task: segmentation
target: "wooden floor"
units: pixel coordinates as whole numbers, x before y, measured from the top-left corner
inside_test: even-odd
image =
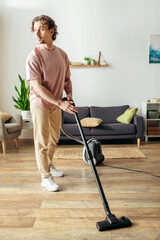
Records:
[[[96,227],[96,222],[105,219],[105,215],[97,188],[91,169],[81,160],[59,159],[54,162],[57,168],[64,170],[66,176],[55,179],[61,188],[61,192],[52,193],[41,187],[40,182],[40,177],[35,160],[33,143],[30,141],[21,141],[18,152],[15,148],[13,143],[7,144],[7,154],[4,156],[0,147],[0,240],[87,240],[160,240],[160,179],[147,174],[132,172],[105,167],[102,165],[97,167],[98,172],[108,201],[112,212],[118,217],[125,216],[129,218],[133,223],[132,227],[103,232],[99,232]],[[152,141],[147,144],[143,143],[139,148],[147,157],[144,159],[106,159],[103,163],[117,166],[149,171],[160,176],[160,142],[156,141]],[[113,144],[112,147],[133,147],[137,147],[135,143],[129,144]],[[73,147],[75,146],[61,145],[59,147]],[[111,147],[111,145],[106,144],[102,147]]]

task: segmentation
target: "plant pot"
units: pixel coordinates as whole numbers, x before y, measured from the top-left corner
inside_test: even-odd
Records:
[[[31,119],[32,118],[31,115],[31,111],[29,110],[22,110],[21,113],[23,119]]]
[[[85,60],[83,61],[84,65],[89,65],[89,60]]]

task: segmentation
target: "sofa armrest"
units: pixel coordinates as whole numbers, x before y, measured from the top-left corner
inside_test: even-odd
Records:
[[[142,116],[136,115],[135,115],[133,119],[133,122],[136,126],[136,138],[143,138],[144,136],[144,121]]]
[[[4,122],[0,117],[0,141],[4,141],[5,139],[5,127]]]
[[[17,114],[13,116],[12,117],[8,122],[9,123],[17,123],[22,126],[22,115],[18,114]]]

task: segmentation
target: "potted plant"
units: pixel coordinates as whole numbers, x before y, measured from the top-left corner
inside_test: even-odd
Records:
[[[15,89],[18,95],[16,98],[12,96],[13,101],[16,103],[14,106],[16,109],[20,109],[21,111],[21,112],[23,119],[26,119],[31,118],[30,107],[29,95],[30,93],[30,87],[27,81],[27,85],[26,86],[25,81],[25,79],[24,81],[20,75],[18,75],[21,85],[20,88],[20,92],[17,87],[16,85],[15,88]]]
[[[84,59],[84,63],[83,61],[84,65],[89,65],[89,62],[90,58],[89,57],[85,57]]]

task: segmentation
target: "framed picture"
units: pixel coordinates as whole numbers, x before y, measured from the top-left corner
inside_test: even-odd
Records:
[[[150,35],[149,42],[149,63],[160,63],[160,34],[155,34],[157,35]]]

